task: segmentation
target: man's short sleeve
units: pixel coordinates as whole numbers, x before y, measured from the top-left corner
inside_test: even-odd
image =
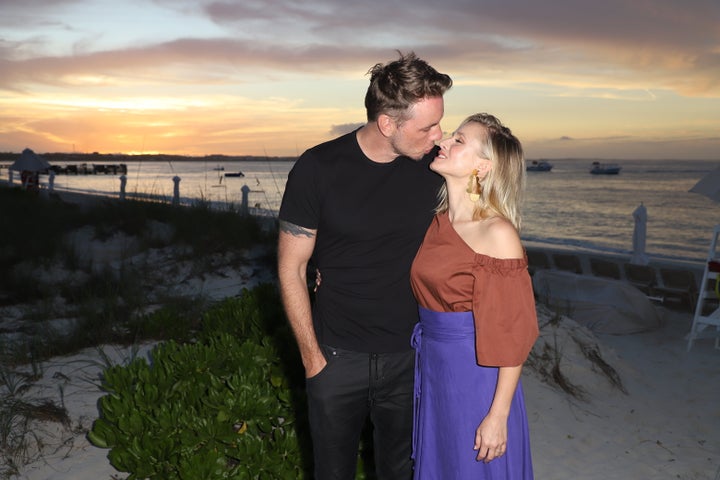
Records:
[[[279,212],[280,220],[311,229],[318,229],[320,211],[320,193],[318,188],[319,182],[319,171],[317,157],[306,151],[296,162],[289,173]]]

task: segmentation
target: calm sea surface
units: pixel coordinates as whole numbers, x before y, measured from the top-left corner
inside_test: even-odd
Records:
[[[720,223],[720,205],[703,196],[688,191],[701,177],[720,165],[720,161],[638,160],[621,161],[622,170],[619,175],[589,175],[590,160],[551,160],[554,166],[551,172],[528,172],[528,185],[524,211],[524,227],[522,236],[526,240],[629,255],[632,247],[633,218],[631,214],[642,201],[646,207],[648,215],[646,252],[652,257],[702,261],[706,257],[713,226]],[[242,197],[241,188],[245,185],[251,189],[248,195],[249,205],[276,212],[279,207],[286,179],[293,162],[273,161],[233,161],[220,165],[202,161],[177,162],[127,162],[128,170],[125,189],[128,196],[137,193],[173,198],[174,176],[180,177],[180,202],[188,204],[201,199],[216,204],[240,204]],[[54,180],[55,188],[118,195],[121,184],[119,175],[57,175]],[[223,173],[242,171],[246,177],[224,177]],[[43,175],[40,182],[46,184],[49,178]]]
[[[720,166],[720,161],[638,160],[617,162],[623,167],[619,175],[589,175],[590,162],[583,160],[552,160],[554,167],[551,172],[528,172],[527,194],[524,211],[523,239],[569,245],[630,255],[634,225],[632,213],[643,202],[648,214],[646,251],[649,256],[678,259],[704,260],[707,255],[714,225],[720,224],[720,205],[699,194],[687,192],[701,177]]]

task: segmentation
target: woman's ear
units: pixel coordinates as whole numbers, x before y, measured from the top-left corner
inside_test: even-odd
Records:
[[[477,161],[476,168],[480,177],[483,177],[489,173],[492,168],[492,161],[486,158],[482,158]]]

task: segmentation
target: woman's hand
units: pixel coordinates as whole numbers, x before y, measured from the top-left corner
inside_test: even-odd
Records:
[[[505,453],[507,445],[507,417],[495,416],[490,414],[481,422],[476,431],[474,450],[478,451],[476,459],[487,463],[501,456]]]
[[[477,460],[488,462],[505,454],[507,447],[507,424],[513,396],[517,386],[522,370],[522,365],[511,367],[499,367],[498,381],[493,401],[488,413],[476,430],[474,449],[478,451]]]

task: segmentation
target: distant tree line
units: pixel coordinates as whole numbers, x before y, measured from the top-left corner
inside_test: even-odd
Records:
[[[143,154],[131,155],[119,153],[101,153],[97,152],[89,153],[67,153],[57,152],[38,154],[43,158],[49,162],[66,162],[89,163],[106,161],[115,163],[133,161],[140,162],[144,161],[161,162],[204,161],[216,163],[239,161],[295,161],[298,157],[264,156],[253,156],[247,155],[237,156],[214,154],[216,155],[196,156],[161,154]],[[12,163],[20,157],[21,153],[9,152],[0,152],[0,163]]]

